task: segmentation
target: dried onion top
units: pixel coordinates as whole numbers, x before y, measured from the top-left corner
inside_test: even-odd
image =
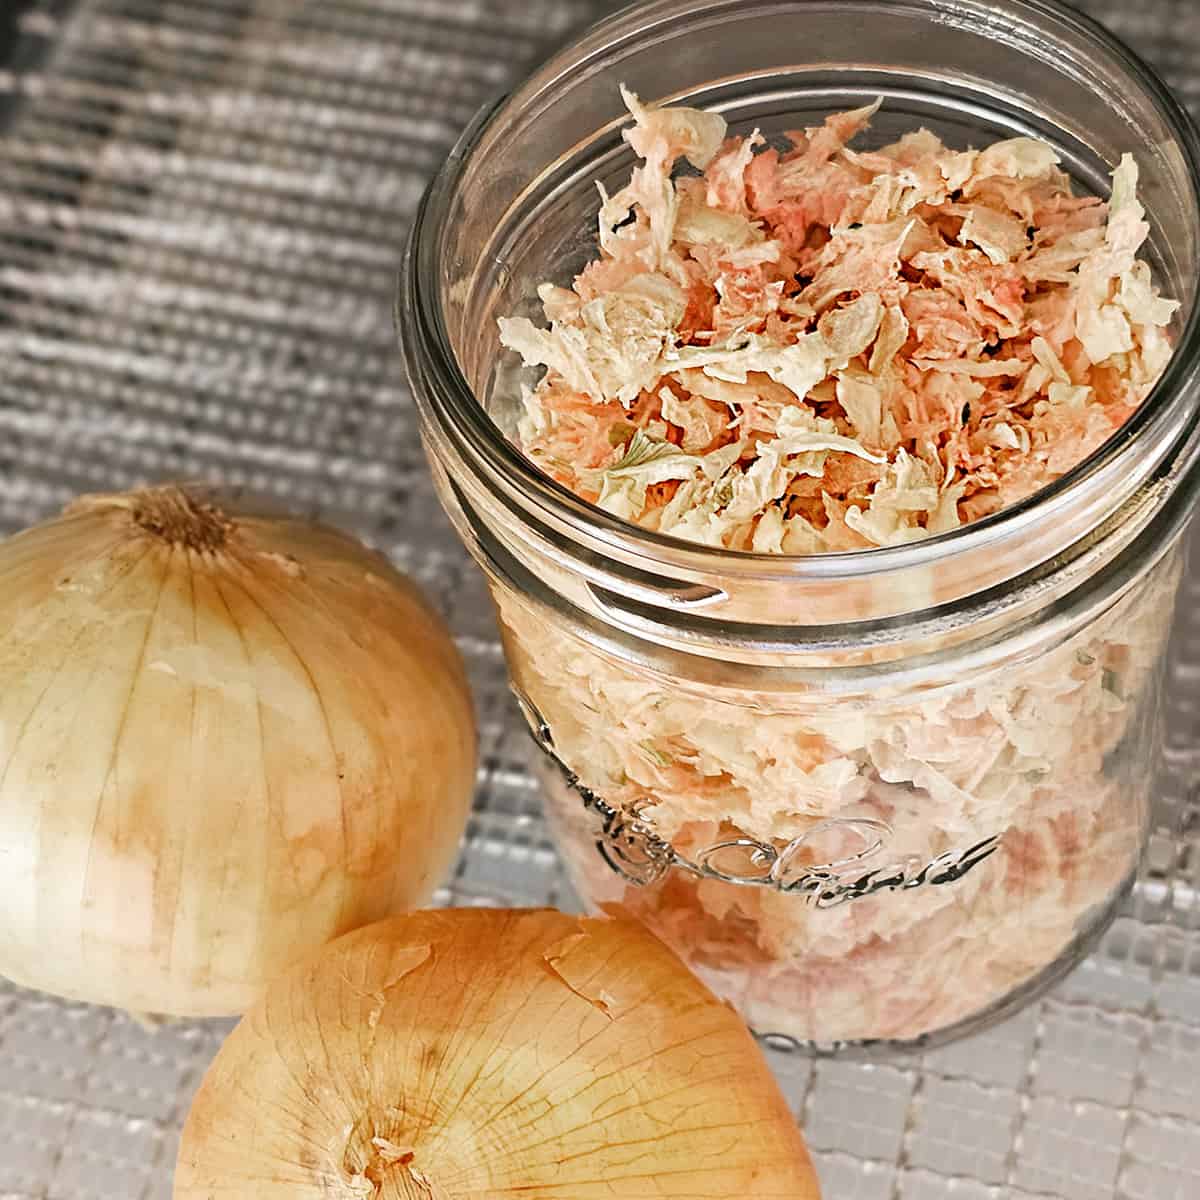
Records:
[[[1127,154],[1114,173],[1111,200],[1076,195],[1051,146],[1022,136],[976,150],[954,151],[923,128],[873,152],[849,147],[879,106],[842,113],[771,146],[758,134],[728,138],[722,117],[695,109],[649,107],[625,92],[635,123],[624,135],[642,161],[627,187],[602,201],[598,256],[567,289],[547,283],[539,290],[549,329],[522,318],[500,320],[502,341],[529,365],[548,368],[536,388],[525,388],[520,443],[535,463],[584,498],[645,527],[713,546],[789,555],[841,551],[901,543],[948,530],[1011,504],[1058,478],[1104,443],[1146,397],[1171,355],[1166,329],[1178,305],[1160,297],[1139,251],[1150,231],[1136,196],[1137,165]],[[682,159],[697,173],[677,173]]]

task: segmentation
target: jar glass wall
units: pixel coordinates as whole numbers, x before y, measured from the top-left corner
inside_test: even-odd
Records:
[[[703,684],[622,661],[588,643],[574,627],[500,583],[495,590],[512,675],[543,744],[538,764],[550,821],[578,891],[593,905],[619,904],[640,916],[760,1032],[801,1042],[906,1041],[948,1031],[1006,1009],[1011,999],[1067,970],[1104,926],[1132,881],[1148,827],[1158,729],[1159,670],[1181,567],[1174,551],[1147,572],[1113,608],[1080,622],[1073,632],[971,669],[946,660],[942,685],[800,695],[773,692],[767,668],[754,691]]]
[[[1200,264],[1196,135],[1154,76],[1094,25],[1044,0],[665,0],[616,16],[558,55],[468,131],[424,201],[409,246],[397,315],[430,460],[447,510],[491,580],[516,688],[540,742],[550,816],[582,894],[594,904],[620,903],[638,913],[740,1008],[758,1031],[806,1042],[906,1041],[971,1026],[1065,969],[1107,918],[1132,878],[1145,834],[1157,748],[1158,676],[1180,567],[1179,541],[1196,489],[1197,268]],[[1033,498],[960,530],[908,546],[794,560],[710,550],[637,529],[587,505],[536,471],[512,443],[522,372],[494,334],[497,316],[536,313],[539,283],[567,283],[595,252],[596,180],[615,191],[634,163],[621,139],[620,82],[652,100],[716,108],[736,132],[774,134],[883,97],[871,137],[884,142],[924,124],[956,147],[1027,133],[1051,141],[1081,187],[1101,193],[1120,154],[1136,153],[1152,239],[1150,258],[1164,293],[1181,301],[1174,360],[1152,396],[1107,447]]]

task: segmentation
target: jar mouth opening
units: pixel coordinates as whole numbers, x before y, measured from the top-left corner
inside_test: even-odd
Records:
[[[1136,412],[1099,448],[1060,477],[1026,497],[961,527],[904,544],[808,555],[776,555],[700,544],[644,528],[589,503],[536,467],[504,433],[471,387],[453,349],[439,290],[422,288],[420,276],[431,281],[439,276],[421,268],[434,257],[455,190],[483,136],[521,101],[521,90],[502,97],[477,115],[428,189],[414,219],[396,310],[415,320],[424,350],[436,366],[442,387],[437,390],[437,414],[469,457],[511,496],[517,492],[543,514],[568,527],[587,530],[592,538],[637,559],[670,560],[682,568],[719,571],[732,578],[831,580],[898,573],[918,566],[925,568],[1001,537],[1019,536],[1069,496],[1082,492],[1100,475],[1110,474],[1118,458],[1152,431],[1178,420],[1173,445],[1180,446],[1200,423],[1200,404],[1193,404],[1185,419],[1175,413],[1200,375],[1200,270],[1195,271],[1189,294],[1169,297],[1183,302],[1187,315],[1163,374]],[[1055,0],[1008,0],[1008,6],[1075,32],[1117,61],[1153,102],[1185,164],[1191,213],[1200,228],[1200,131],[1157,72],[1096,20]],[[624,10],[594,26],[590,39],[621,27],[630,10]],[[656,9],[671,8],[671,0],[642,7],[641,36],[653,27]],[[913,10],[912,0],[882,0],[892,8]],[[540,68],[548,71],[558,61],[555,55]]]

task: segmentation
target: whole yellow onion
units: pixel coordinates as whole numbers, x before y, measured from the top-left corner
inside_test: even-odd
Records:
[[[631,919],[577,919],[552,911],[467,910],[401,916],[348,935],[323,949],[270,987],[223,1046],[202,1085],[184,1129],[175,1180],[174,1200],[573,1200],[816,1200],[818,1187],[801,1135],[762,1055],[745,1026],[663,944]]]
[[[413,587],[379,556],[343,534],[303,521],[236,515],[177,487],[81,499],[63,517],[0,543],[0,976],[49,992],[143,1012],[195,1016],[239,1013],[299,955],[351,929],[426,901],[453,859],[468,812],[475,771],[474,719],[462,664],[446,628]]]

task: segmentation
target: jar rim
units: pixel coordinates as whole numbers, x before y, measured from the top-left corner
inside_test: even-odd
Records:
[[[444,429],[448,425],[461,449],[510,497],[519,496],[561,527],[586,532],[592,539],[630,558],[697,572],[718,572],[731,579],[834,581],[924,569],[1002,538],[1018,537],[1069,496],[1078,495],[1112,471],[1128,449],[1151,432],[1172,424],[1191,384],[1200,382],[1200,270],[1196,271],[1189,297],[1180,296],[1190,310],[1163,374],[1132,416],[1087,458],[1029,496],[958,528],[905,544],[807,555],[777,555],[699,544],[633,524],[588,502],[538,469],[503,433],[474,393],[452,347],[440,294],[429,295],[420,280],[438,277],[421,267],[430,265],[457,187],[483,137],[498,121],[544,87],[562,79],[566,58],[602,51],[615,35],[649,37],[657,27],[681,16],[730,8],[730,0],[656,0],[627,7],[592,26],[581,42],[548,58],[518,89],[485,106],[466,129],[422,199],[412,225],[396,303],[398,327],[403,316],[414,322],[439,377],[434,403]],[[992,11],[1001,5],[1015,16],[1047,20],[1088,40],[1116,60],[1151,99],[1172,136],[1185,164],[1193,215],[1200,226],[1200,130],[1159,74],[1127,45],[1096,20],[1058,0],[988,0]],[[1171,433],[1172,446],[1190,445],[1200,422],[1200,404]],[[965,17],[978,7],[976,0],[938,0],[939,21],[956,12]],[[933,11],[927,0],[871,0],[871,4],[901,11]],[[776,0],[783,7],[801,6],[813,0]],[[413,347],[405,345],[412,370]],[[636,11],[636,30],[629,23]]]

